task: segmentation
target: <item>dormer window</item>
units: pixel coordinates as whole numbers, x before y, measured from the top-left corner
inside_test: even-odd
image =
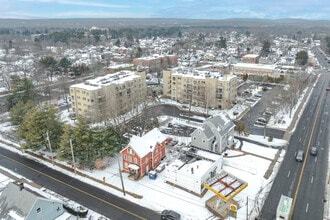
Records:
[[[130,148],[128,148],[128,154],[133,154],[131,155],[135,154],[134,150]]]

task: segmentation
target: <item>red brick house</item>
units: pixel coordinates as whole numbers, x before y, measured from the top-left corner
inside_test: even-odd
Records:
[[[128,172],[133,179],[137,179],[143,176],[149,171],[155,169],[159,165],[161,161],[166,155],[165,151],[165,147],[168,141],[165,135],[160,132],[158,128],[154,128],[154,129],[150,131],[142,137],[137,136],[133,136],[130,141],[126,148],[121,151],[122,163],[122,167],[124,172]]]

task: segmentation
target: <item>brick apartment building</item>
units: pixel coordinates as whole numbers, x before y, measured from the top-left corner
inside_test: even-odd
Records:
[[[167,68],[169,67],[173,67],[177,66],[178,62],[178,57],[175,55],[152,55],[154,56],[138,58],[133,59],[133,64],[136,66],[148,67],[150,70]]]
[[[260,56],[256,54],[247,54],[242,57],[242,62],[245,63],[259,63]]]

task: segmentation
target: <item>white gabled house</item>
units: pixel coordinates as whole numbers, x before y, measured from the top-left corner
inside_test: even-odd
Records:
[[[220,114],[209,118],[204,121],[202,127],[195,130],[191,135],[191,145],[198,148],[217,153],[222,153],[226,148],[234,145],[234,131],[235,125],[228,115],[225,113],[220,113]]]

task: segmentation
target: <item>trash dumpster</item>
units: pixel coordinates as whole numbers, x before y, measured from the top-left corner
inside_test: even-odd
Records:
[[[155,171],[151,171],[148,173],[149,179],[155,180],[157,177],[157,173]]]

